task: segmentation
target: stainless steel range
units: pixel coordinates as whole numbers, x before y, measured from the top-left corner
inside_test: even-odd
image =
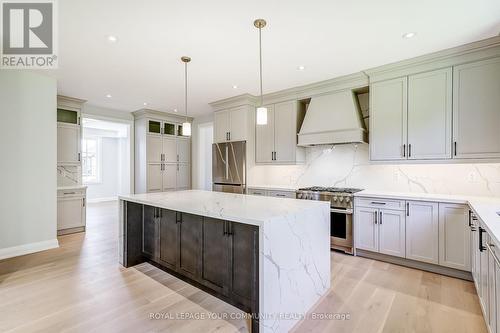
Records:
[[[354,209],[353,198],[353,194],[361,190],[362,189],[346,188],[324,187],[311,187],[307,188],[302,188],[296,191],[296,198],[300,199],[326,201],[330,201],[331,211],[330,225],[331,235],[331,248],[353,254],[353,215]]]

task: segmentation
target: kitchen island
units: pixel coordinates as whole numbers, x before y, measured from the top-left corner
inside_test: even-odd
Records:
[[[264,197],[196,190],[143,194],[120,196],[120,263],[127,268],[148,260],[169,272],[205,290],[252,315],[252,332],[287,332],[304,316],[330,287],[330,205],[326,202]]]

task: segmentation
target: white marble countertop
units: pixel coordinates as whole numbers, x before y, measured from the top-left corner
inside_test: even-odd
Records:
[[[463,204],[467,204],[485,225],[486,229],[495,242],[500,246],[500,218],[497,214],[500,210],[500,197],[488,197],[459,195],[439,194],[421,193],[399,192],[390,192],[380,191],[365,190],[355,193],[355,197],[364,197],[381,198],[394,199],[409,200],[430,201],[452,203]]]
[[[193,214],[249,224],[260,225],[274,218],[293,215],[309,210],[324,210],[326,207],[329,211],[330,206],[328,202],[312,201],[283,198],[265,197],[237,194],[197,190],[189,190],[185,191],[140,194],[123,195],[119,196],[119,199],[158,207]]]
[[[297,189],[297,188],[290,185],[273,185],[259,184],[257,185],[248,185],[247,187],[250,189],[262,189],[267,190],[286,191],[291,191],[295,192]]]
[[[85,185],[71,185],[69,186],[59,186],[58,185],[57,190],[74,190],[81,189],[85,189],[88,187]]]

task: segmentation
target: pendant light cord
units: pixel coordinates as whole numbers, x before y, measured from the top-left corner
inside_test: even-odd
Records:
[[[185,62],[185,108],[186,118],[186,122],[188,122],[188,118],[187,113],[188,112],[187,107],[188,107],[187,102],[187,89],[188,85],[187,80],[188,82],[187,69],[187,62]]]
[[[261,102],[261,106],[263,106],[263,83],[262,74],[263,70],[262,61],[262,49],[261,32],[262,28],[260,26],[259,29],[259,50],[260,68],[260,86]]]

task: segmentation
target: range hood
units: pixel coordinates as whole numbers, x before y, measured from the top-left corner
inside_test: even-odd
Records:
[[[334,144],[357,143],[367,143],[367,132],[364,125],[357,97],[353,91],[342,91],[331,94],[311,98],[302,126],[298,135],[298,146],[308,146]]]

